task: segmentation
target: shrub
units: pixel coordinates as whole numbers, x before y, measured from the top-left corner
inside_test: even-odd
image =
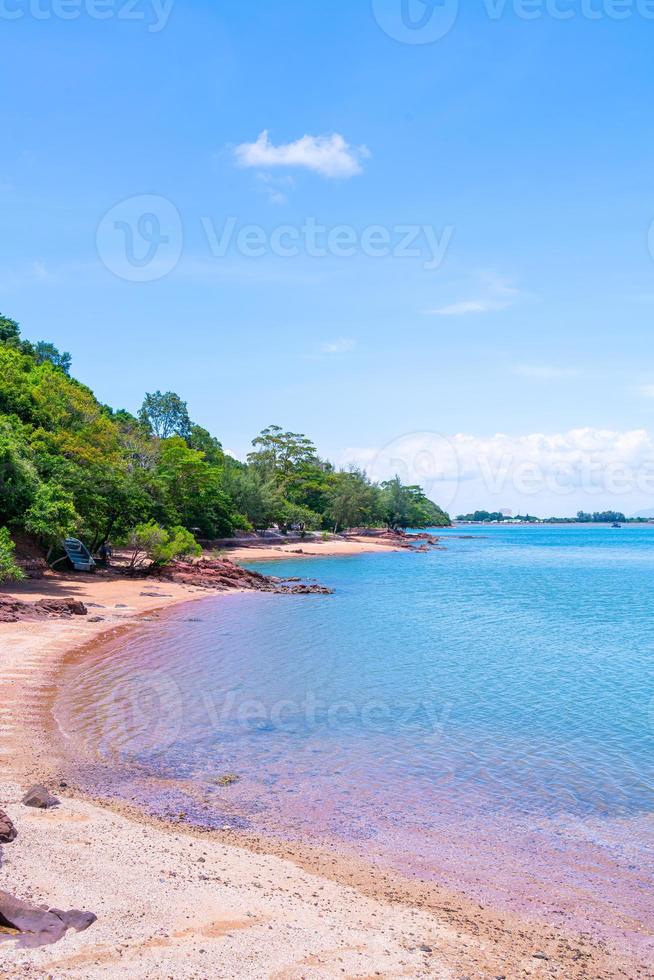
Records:
[[[150,522],[136,526],[127,536],[124,542],[126,548],[132,552],[130,568],[134,570],[141,568],[146,561],[150,561],[150,567],[157,567],[165,564],[175,558],[201,554],[201,549],[191,533],[179,525],[168,530],[158,525],[154,521]]]
[[[15,545],[6,526],[0,529],[0,583],[11,581],[20,581],[26,577],[16,563],[14,557]]]

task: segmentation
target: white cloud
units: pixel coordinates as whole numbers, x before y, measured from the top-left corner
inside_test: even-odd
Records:
[[[291,167],[303,167],[328,178],[347,178],[362,173],[361,161],[370,155],[366,147],[351,147],[341,134],[335,133],[330,136],[317,136],[305,135],[296,141],[275,146],[270,140],[268,131],[264,130],[254,143],[245,143],[236,147],[235,155],[239,165],[250,168]]]
[[[570,378],[579,376],[579,370],[572,368],[560,367],[552,365],[536,365],[523,364],[512,366],[512,373],[527,378],[546,380],[552,380]]]
[[[259,190],[266,194],[270,203],[279,205],[287,203],[288,198],[286,193],[295,183],[294,178],[288,175],[273,176],[266,173],[259,173],[257,176],[257,182]]]
[[[356,342],[354,339],[346,338],[339,338],[337,340],[325,343],[320,347],[321,353],[330,354],[336,354],[348,352],[352,350],[356,347]]]
[[[486,273],[481,276],[481,291],[484,295],[458,301],[435,308],[423,311],[425,315],[446,316],[461,316],[473,314],[482,314],[504,310],[512,306],[521,292],[505,280],[493,274]]]
[[[490,300],[464,300],[433,309],[425,310],[425,315],[448,316],[459,316],[471,314],[481,314],[494,311],[502,310],[508,307],[510,303]]]
[[[432,498],[457,513],[479,508],[498,510],[505,508],[542,514],[572,515],[579,509],[616,509],[630,512],[654,502],[654,440],[646,429],[614,430],[585,427],[558,433],[533,433],[519,436],[500,433],[486,437],[463,433],[444,435],[433,432],[416,432],[401,436],[379,449],[348,449],[341,456],[340,463],[358,463],[376,480],[381,481],[399,473],[404,482],[421,485]]]
[[[654,384],[646,384],[642,385],[638,388],[638,392],[642,397],[654,399]]]

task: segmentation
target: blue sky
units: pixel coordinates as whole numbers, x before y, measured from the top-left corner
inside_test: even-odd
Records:
[[[309,433],[323,453],[339,461],[356,458],[383,476],[380,448],[409,449],[408,477],[427,469],[434,495],[459,508],[491,505],[564,514],[580,506],[654,507],[654,497],[642,478],[611,492],[592,475],[561,496],[546,479],[538,492],[493,483],[479,458],[535,462],[540,468],[608,463],[642,469],[653,460],[654,367],[651,363],[654,269],[647,238],[654,215],[654,80],[651,69],[654,22],[644,0],[543,0],[543,4],[468,2],[444,36],[430,41],[423,34],[456,11],[452,0],[428,10],[422,0],[407,0],[410,16],[426,16],[427,28],[401,28],[401,0],[234,2],[104,0],[104,20],[91,0],[5,0],[0,4],[3,154],[0,160],[0,310],[20,320],[26,337],[50,340],[73,353],[74,371],[104,400],[136,411],[145,391],[174,389],[187,398],[192,415],[241,456],[259,429],[272,422]],[[343,231],[352,254],[307,255],[306,222]],[[282,225],[294,230],[297,255],[275,255],[274,234]],[[433,456],[442,435],[453,448],[458,476]],[[236,236],[252,225],[264,254],[250,255]],[[390,254],[374,255],[364,243],[381,228]],[[229,218],[235,233],[223,255],[215,246]],[[397,254],[409,228],[416,256]],[[130,244],[138,264],[125,259]]]

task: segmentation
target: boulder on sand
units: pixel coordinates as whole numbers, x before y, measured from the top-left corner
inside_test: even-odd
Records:
[[[30,905],[0,890],[0,925],[6,929],[15,930],[15,934],[10,933],[4,934],[0,933],[0,941],[13,940],[22,948],[33,948],[57,942],[70,927],[80,933],[96,921],[96,917],[93,913],[76,910],[65,911],[57,909],[41,908]]]
[[[17,835],[17,832],[11,820],[4,811],[0,810],[0,843],[9,843],[16,839]]]
[[[52,808],[61,802],[55,797],[42,785],[36,785],[31,787],[23,797],[21,802],[26,806],[43,809]]]

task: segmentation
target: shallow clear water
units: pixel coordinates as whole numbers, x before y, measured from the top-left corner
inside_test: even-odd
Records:
[[[555,527],[468,528],[442,534],[447,550],[266,563],[266,573],[317,579],[336,588],[333,596],[230,595],[185,606],[114,641],[80,664],[71,664],[55,710],[62,729],[83,739],[93,757],[141,767],[160,776],[193,781],[197,813],[206,818],[287,836],[340,842],[420,873],[467,880],[470,891],[502,886],[515,897],[517,876],[533,866],[537,849],[550,855],[538,887],[562,888],[588,847],[600,848],[610,872],[584,872],[584,888],[627,889],[623,899],[637,908],[639,889],[652,886],[645,859],[654,800],[654,527]],[[229,772],[240,776],[238,784],[223,789],[215,781]]]

